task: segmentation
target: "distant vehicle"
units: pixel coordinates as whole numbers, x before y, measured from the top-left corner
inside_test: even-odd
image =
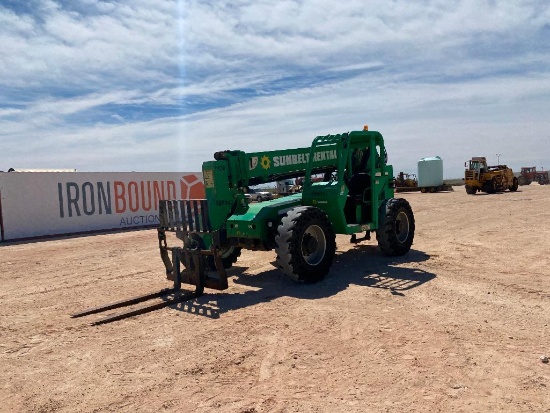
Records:
[[[465,163],[465,189],[468,194],[474,195],[476,192],[481,191],[491,194],[504,191],[508,189],[513,192],[517,191],[518,187],[518,178],[514,176],[513,170],[505,165],[488,166],[485,157],[471,157],[473,158]]]
[[[543,170],[537,171],[536,167],[522,167],[521,170],[520,176],[518,177],[518,181],[519,185],[530,185],[533,181],[537,182],[541,185],[550,184],[549,172]]]
[[[245,196],[249,202],[252,201],[261,202],[265,200],[269,200],[273,199],[273,194],[267,191],[260,191],[250,188],[249,187],[249,191],[245,194]]]
[[[418,182],[417,178],[415,174],[410,174],[402,172],[400,172],[396,178],[396,187],[399,188],[414,188],[418,187]]]
[[[285,196],[290,194],[293,193],[293,189],[295,185],[294,180],[292,179],[287,179],[283,180],[277,181],[276,186],[277,194],[281,196]]]

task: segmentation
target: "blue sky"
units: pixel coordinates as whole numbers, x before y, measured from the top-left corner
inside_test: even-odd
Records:
[[[229,149],[257,151],[308,146],[315,136],[361,129],[364,124],[383,133],[394,170],[415,173],[418,159],[439,155],[443,157],[445,178],[462,177],[464,161],[473,156],[486,156],[492,164],[498,159],[517,170],[522,166],[550,167],[550,6],[548,1],[471,0],[377,1],[279,0],[192,1],[0,0],[0,171],[10,168],[75,168],[80,171],[200,171],[202,161],[211,159],[215,151]]]

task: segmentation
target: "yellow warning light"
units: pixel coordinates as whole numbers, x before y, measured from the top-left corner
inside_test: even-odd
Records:
[[[364,125],[363,129],[364,131],[368,131],[368,125]]]

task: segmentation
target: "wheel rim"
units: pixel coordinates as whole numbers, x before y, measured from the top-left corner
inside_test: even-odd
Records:
[[[401,243],[403,243],[408,239],[409,233],[409,219],[407,215],[404,211],[400,211],[397,216],[395,223],[395,231],[397,240]]]
[[[306,230],[302,238],[301,249],[304,260],[311,266],[318,265],[324,257],[326,249],[326,239],[323,230],[318,225],[311,225]]]

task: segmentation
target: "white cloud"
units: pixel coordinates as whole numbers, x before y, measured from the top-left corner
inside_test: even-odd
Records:
[[[450,175],[460,174],[463,161],[471,156],[501,152],[516,167],[549,161],[550,151],[541,139],[549,139],[550,83],[550,8],[546,1],[512,2],[505,0],[463,0],[455,2],[428,0],[418,3],[403,1],[342,2],[304,0],[211,2],[201,0],[115,1],[56,2],[52,0],[36,0],[24,11],[0,6],[0,170],[13,165],[28,167],[75,167],[80,170],[157,170],[196,169],[217,150],[230,148],[251,151],[307,145],[316,134],[347,131],[368,123],[386,136],[391,158],[398,169],[413,172],[418,158],[440,154]]]

